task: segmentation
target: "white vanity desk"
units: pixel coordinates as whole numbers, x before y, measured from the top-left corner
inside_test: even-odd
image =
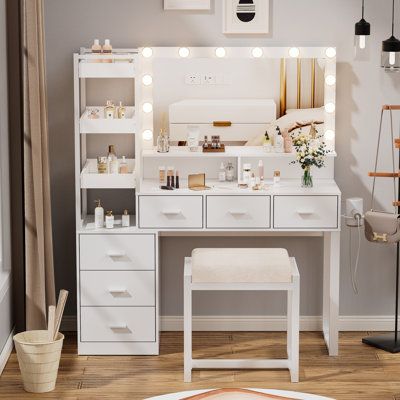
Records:
[[[158,354],[160,323],[160,269],[162,265],[158,250],[160,235],[199,236],[299,235],[324,237],[323,282],[323,332],[330,355],[338,355],[339,283],[340,261],[340,216],[341,194],[334,180],[335,85],[324,83],[327,75],[335,76],[336,66],[335,50],[331,48],[299,48],[300,57],[304,57],[303,73],[311,64],[312,80],[311,107],[323,104],[334,105],[324,115],[325,139],[331,152],[326,159],[326,167],[314,172],[314,188],[304,190],[300,184],[301,168],[297,165],[288,165],[294,158],[293,154],[265,153],[261,147],[228,146],[225,153],[212,154],[190,153],[187,148],[175,147],[167,154],[159,154],[154,148],[161,110],[165,111],[169,104],[185,97],[177,94],[179,84],[184,94],[196,92],[203,99],[207,99],[210,93],[222,93],[231,99],[267,98],[280,105],[280,111],[272,114],[284,115],[286,110],[286,66],[290,71],[290,48],[265,48],[254,53],[252,48],[225,48],[224,60],[215,48],[193,48],[183,52],[178,48],[158,48],[122,49],[119,55],[111,55],[112,63],[93,63],[94,56],[84,50],[74,56],[76,201],[78,350],[79,354]],[[109,80],[115,78],[134,79],[134,106],[129,104],[127,118],[123,120],[87,120],[87,107],[99,105],[89,103],[90,96],[86,92],[90,78]],[[117,225],[114,229],[94,229],[90,193],[92,189],[109,191],[116,189],[124,190],[130,209],[136,201],[136,215],[131,217],[131,226],[123,228]],[[131,137],[134,150],[128,158],[129,173],[116,175],[98,174],[91,135],[108,135],[106,144],[113,143],[115,134]],[[260,158],[264,161],[267,190],[238,189],[237,180],[243,163],[257,164]],[[160,165],[174,167],[180,171],[180,188],[173,191],[161,190],[157,180]],[[185,85],[185,74],[208,72],[214,70],[219,71],[214,79],[226,86],[207,87]],[[222,141],[229,139],[229,132],[246,142],[252,129],[263,132],[265,120],[253,122],[249,128],[233,123],[231,128],[223,128]],[[221,160],[235,164],[235,183],[217,182],[218,168]],[[194,191],[187,189],[187,175],[196,172],[204,173],[210,190]],[[297,104],[291,107],[301,109],[301,59],[297,58],[297,65]],[[320,71],[322,94],[317,102],[315,69]],[[280,169],[282,179],[279,187],[272,187],[272,172]],[[254,81],[241,83],[245,67],[253,72],[245,77]],[[120,149],[118,155],[128,154],[128,149]],[[180,126],[180,134],[186,130],[185,126]],[[155,91],[164,89],[164,95]]]

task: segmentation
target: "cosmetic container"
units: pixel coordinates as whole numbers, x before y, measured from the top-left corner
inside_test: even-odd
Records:
[[[130,216],[127,209],[125,209],[123,214],[122,217],[122,227],[129,227],[130,225]]]
[[[95,227],[96,229],[103,228],[104,226],[104,209],[101,205],[101,203],[100,199],[96,200],[95,199],[96,206],[94,211],[95,219]]]
[[[114,228],[114,216],[112,212],[113,211],[107,211],[106,214],[105,220],[105,224],[107,229],[111,229]]]

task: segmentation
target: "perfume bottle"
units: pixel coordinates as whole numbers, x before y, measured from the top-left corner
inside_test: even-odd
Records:
[[[161,128],[160,133],[157,139],[157,151],[160,153],[165,153],[169,152],[169,139],[166,133]]]
[[[234,168],[232,163],[230,162],[228,162],[226,168],[226,181],[231,182],[234,180]]]
[[[104,174],[108,173],[108,161],[107,157],[103,157],[101,156],[97,157],[97,165],[98,173],[100,174]]]
[[[114,216],[112,211],[107,211],[106,214],[105,220],[105,224],[107,229],[111,229],[114,228]]]
[[[204,148],[202,149],[207,149],[209,148],[208,137],[206,134],[204,137],[204,141],[202,147]]]
[[[126,107],[124,106],[123,105],[121,100],[119,103],[118,112],[117,110],[118,119],[125,119],[126,115]]]
[[[101,205],[101,203],[100,199],[96,200],[95,199],[96,206],[94,211],[95,217],[95,227],[96,229],[103,228],[104,226],[104,209]]]
[[[115,107],[111,100],[107,100],[106,105],[104,109],[104,117],[107,119],[113,119],[115,115]]]
[[[127,209],[125,209],[123,214],[122,217],[122,227],[129,227],[130,225],[130,216]]]
[[[125,156],[122,156],[122,159],[119,164],[119,173],[122,174],[128,174],[129,172],[128,168],[128,164]]]
[[[108,173],[111,174],[118,174],[119,172],[118,164],[118,160],[116,155],[114,145],[109,145],[109,149],[107,158],[108,162]]]

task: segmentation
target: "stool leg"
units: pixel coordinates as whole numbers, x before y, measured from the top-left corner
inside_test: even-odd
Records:
[[[293,325],[292,320],[292,298],[293,300],[292,291],[288,289],[287,294],[287,328],[286,326],[287,332],[287,358],[290,359],[291,357],[292,351],[291,347],[292,343],[292,329]]]
[[[192,300],[191,279],[191,275],[186,275],[185,273],[184,280],[184,382],[191,383],[192,359]]]
[[[290,337],[290,343],[289,345],[290,353],[289,357],[291,381],[294,382],[299,382],[299,324],[300,302],[300,290],[299,277],[293,277],[293,289],[290,295],[290,333],[288,332],[288,337]],[[288,299],[289,301],[289,294]]]

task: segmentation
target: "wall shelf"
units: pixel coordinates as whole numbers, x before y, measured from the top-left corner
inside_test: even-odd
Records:
[[[94,106],[92,107],[87,107],[85,111],[82,115],[80,119],[80,133],[87,134],[135,134],[136,128],[135,107],[126,107],[126,119],[117,119],[119,118],[109,119],[103,118],[104,114],[104,107],[98,107]],[[88,118],[89,112],[94,109],[99,110],[99,114],[101,118],[95,119]]]
[[[135,78],[135,67],[133,62],[125,61],[113,62],[109,63],[105,62],[96,62],[96,59],[90,59],[86,60],[81,60],[79,64],[79,77],[82,78]]]
[[[135,166],[135,159],[127,159],[129,174],[99,174],[97,171],[97,159],[88,159],[81,173],[81,189],[93,189],[97,188],[110,189],[134,189],[136,185]]]

